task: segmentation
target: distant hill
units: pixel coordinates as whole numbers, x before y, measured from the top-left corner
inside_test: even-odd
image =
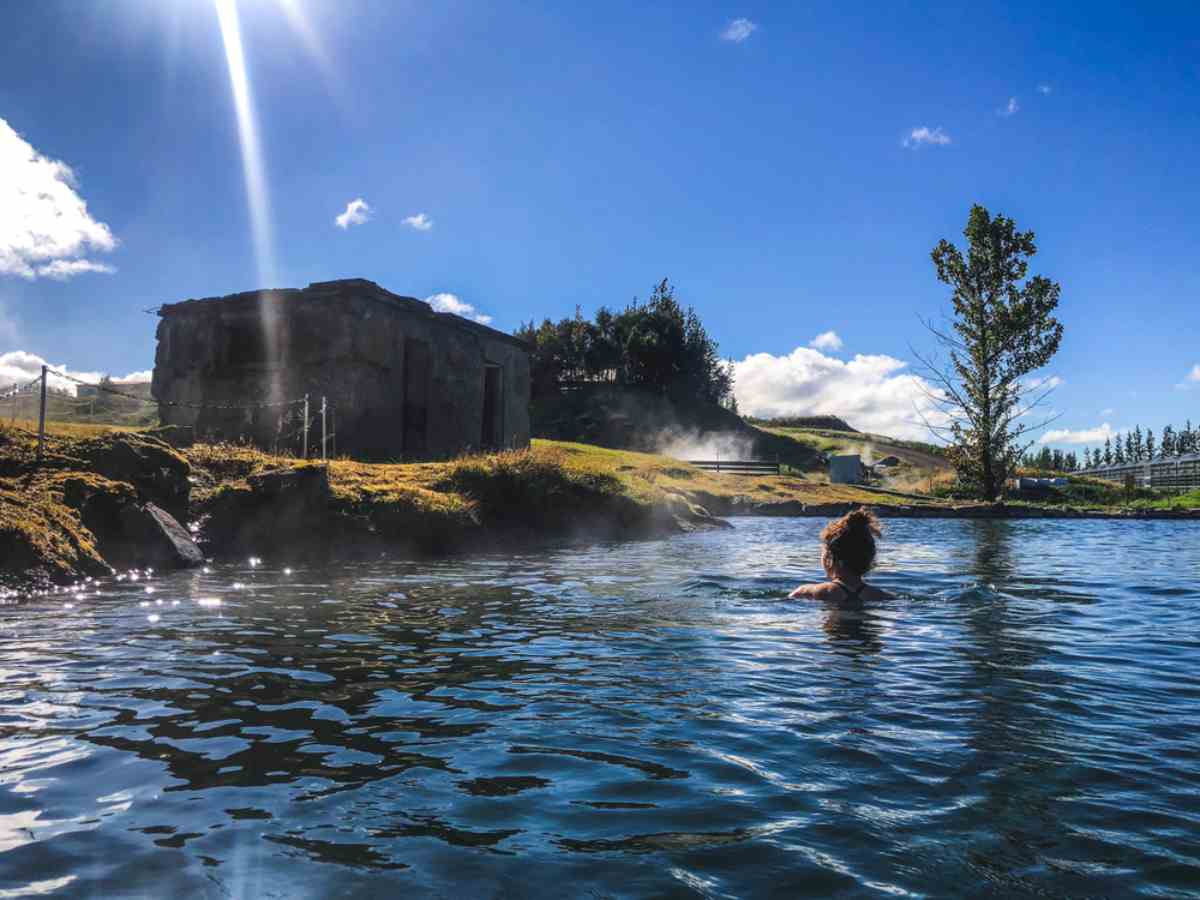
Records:
[[[779,428],[793,428],[836,431],[845,432],[858,432],[841,417],[830,415],[816,415],[814,416],[796,416],[765,418],[748,418],[747,421],[754,425]]]

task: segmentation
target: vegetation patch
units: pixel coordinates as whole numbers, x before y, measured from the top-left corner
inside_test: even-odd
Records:
[[[0,560],[4,561],[0,573],[0,589],[10,590],[66,583],[85,575],[107,574],[111,571],[97,551],[93,535],[82,525],[78,512],[63,502],[64,481],[38,478],[0,478]]]

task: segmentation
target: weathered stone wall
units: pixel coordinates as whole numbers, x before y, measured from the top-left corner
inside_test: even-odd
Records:
[[[257,292],[164,306],[159,326],[153,388],[165,424],[193,425],[199,438],[247,439],[261,446],[293,446],[300,415],[298,406],[222,409],[295,399],[309,393],[314,415],[324,394],[331,406],[339,453],[370,459],[443,458],[481,446],[485,364],[501,366],[501,411],[504,447],[529,445],[529,359],[524,344],[506,335],[453,316],[433,312],[426,303],[388,293],[371,282],[354,280],[315,284],[304,290]],[[421,344],[428,348],[427,386],[416,393],[427,399],[423,442],[406,432],[406,353],[420,354]],[[319,452],[319,425],[309,440]]]

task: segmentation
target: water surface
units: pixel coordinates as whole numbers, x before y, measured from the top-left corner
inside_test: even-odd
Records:
[[[323,566],[288,559],[116,582],[0,609],[0,895],[277,897],[386,895],[503,896],[1200,896],[1200,534],[1190,522],[891,521],[876,582],[902,595],[886,606],[848,613],[779,599],[818,571],[817,520],[739,519],[731,532],[460,560]]]

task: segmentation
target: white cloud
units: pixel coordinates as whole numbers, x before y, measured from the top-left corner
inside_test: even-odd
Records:
[[[908,366],[904,361],[884,355],[857,355],[850,361],[839,360],[807,347],[798,347],[788,355],[754,354],[734,363],[735,393],[740,410],[745,414],[760,417],[828,414],[839,415],[858,429],[900,438],[929,439],[930,435],[922,422],[922,415],[933,424],[942,424],[945,420],[928,396],[935,391],[928,382],[916,375],[902,372]]]
[[[829,330],[818,335],[810,341],[808,346],[819,350],[836,351],[841,349],[844,345],[842,340],[835,331]]]
[[[403,223],[418,231],[428,231],[432,229],[434,221],[421,211],[420,213],[404,218]]]
[[[1052,93],[1053,89],[1051,85],[1047,83],[1041,83],[1036,87],[1037,91],[1043,95],[1048,95]]]
[[[1115,413],[1115,408],[1105,408],[1100,413],[1101,417],[1112,417]]]
[[[14,384],[24,385],[40,377],[42,365],[49,365],[49,386],[73,392],[77,386],[75,382],[62,376],[68,375],[88,383],[98,383],[106,373],[97,371],[87,371],[73,370],[62,364],[50,364],[43,358],[27,351],[18,350],[0,354],[0,388],[8,387]],[[142,370],[111,379],[116,383],[131,383],[150,381],[152,374],[152,370]]]
[[[1098,445],[1103,444],[1105,440],[1113,438],[1116,434],[1107,421],[1101,425],[1093,428],[1077,430],[1063,429],[1052,430],[1045,433],[1038,440],[1038,444],[1081,444]]]
[[[1195,388],[1200,385],[1200,364],[1195,364],[1181,382],[1176,385],[1177,389],[1185,390]]]
[[[121,384],[146,383],[152,381],[153,370],[143,370],[132,372],[124,376],[111,379],[114,383]]]
[[[346,231],[351,225],[363,225],[370,219],[371,207],[363,198],[359,197],[349,202],[344,212],[335,217],[335,225]]]
[[[748,39],[759,27],[755,22],[743,17],[734,19],[722,30],[721,35],[722,40],[737,43],[741,43]]]
[[[60,259],[37,267],[36,271],[38,275],[61,281],[68,280],[76,275],[88,272],[111,274],[117,272],[113,266],[84,259],[64,260]]]
[[[1016,114],[1021,109],[1016,97],[1010,97],[1005,106],[998,110],[997,109],[997,114],[1003,117],[1010,117]]]
[[[43,156],[18,134],[4,119],[0,119],[0,275],[12,275],[31,280],[41,276],[64,279],[85,271],[114,272],[114,268],[78,259],[90,251],[111,252],[118,243],[107,225],[92,218],[85,202],[76,191],[78,185],[72,169],[63,162]]]
[[[491,324],[492,317],[484,314],[478,313],[473,305],[465,302],[455,295],[450,293],[438,293],[425,298],[425,302],[431,305],[433,309],[439,312],[445,312],[467,318],[484,325]]]
[[[903,147],[917,148],[928,145],[937,146],[945,146],[952,143],[951,137],[943,131],[941,127],[930,128],[926,125],[913,128],[903,141]]]
[[[1037,376],[1026,379],[1020,383],[1025,391],[1033,393],[1056,389],[1065,383],[1065,379],[1056,375],[1049,376]]]

